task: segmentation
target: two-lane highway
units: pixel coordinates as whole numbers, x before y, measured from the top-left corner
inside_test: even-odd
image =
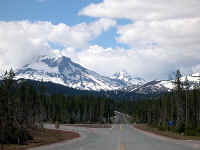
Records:
[[[37,148],[37,150],[198,150],[200,149],[200,145],[192,142],[175,140],[170,139],[154,135],[140,131],[132,127],[132,125],[127,124],[123,124],[125,123],[125,119],[123,115],[119,114],[118,115],[116,119],[118,124],[114,124],[112,128],[113,129],[92,129],[80,128],[61,126],[61,129],[66,130],[75,130],[81,134],[82,138],[69,142],[65,142],[48,146]]]

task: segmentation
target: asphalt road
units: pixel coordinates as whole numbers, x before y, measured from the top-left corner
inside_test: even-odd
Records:
[[[81,138],[66,142],[64,142],[47,146],[40,147],[33,150],[195,150],[200,149],[200,145],[198,142],[188,141],[175,140],[163,137],[158,136],[138,130],[132,127],[132,125],[126,124],[126,121],[123,115],[119,113],[116,118],[116,122],[115,123],[111,129],[89,129],[77,127],[60,126],[62,130],[70,130],[78,132],[81,134]],[[52,124],[45,127],[49,128],[53,128]]]

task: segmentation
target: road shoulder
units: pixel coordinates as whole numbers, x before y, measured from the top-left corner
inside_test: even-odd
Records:
[[[27,145],[15,145],[13,144],[9,145],[5,145],[4,148],[6,150],[26,150],[32,148],[38,147],[46,145],[49,145],[62,142],[65,141],[69,141],[80,137],[80,134],[75,132],[69,131],[60,130],[52,129],[39,129],[30,131],[32,137],[33,135],[33,140],[28,141],[26,144]]]
[[[151,127],[145,124],[133,124],[134,128],[147,132],[160,136],[164,136],[165,137],[174,139],[179,140],[195,140],[200,141],[200,137],[194,136],[185,136],[175,133],[168,131],[162,131],[158,129],[154,128]]]

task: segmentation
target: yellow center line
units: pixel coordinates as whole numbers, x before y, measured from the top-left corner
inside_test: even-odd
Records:
[[[120,131],[124,130],[123,129],[122,125],[120,123]]]
[[[118,139],[118,143],[117,150],[126,150],[125,144],[121,144],[121,139],[119,135]],[[123,127],[121,123],[120,125],[120,131],[124,130],[123,129]]]

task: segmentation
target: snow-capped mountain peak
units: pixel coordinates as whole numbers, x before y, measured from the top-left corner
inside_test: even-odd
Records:
[[[116,73],[111,77],[103,76],[80,65],[74,62],[70,58],[63,56],[40,56],[40,57],[33,59],[31,63],[26,65],[20,69],[16,73],[16,80],[21,78],[35,80],[40,81],[51,82],[78,89],[87,90],[125,90],[131,92],[146,94],[153,93],[159,93],[166,92],[171,90],[175,88],[174,80],[160,80],[147,82],[142,78],[133,76],[128,73],[124,70]],[[198,72],[187,76],[188,82],[191,89],[195,88],[198,83],[199,85],[200,79],[200,74]],[[185,82],[186,76],[182,76],[180,81]]]
[[[124,70],[123,71],[117,72],[111,77],[111,78],[123,81],[129,86],[132,85],[141,85],[147,82],[142,78],[139,77],[135,77],[131,75],[127,72]]]
[[[115,80],[101,75],[93,71],[87,69],[78,64],[73,62],[70,58],[64,56],[58,57],[45,56],[41,56],[36,59],[33,60],[32,63],[26,65],[22,68],[17,71],[16,75],[17,75],[16,79],[22,78],[35,80],[39,81],[43,80],[43,81],[56,83],[64,85],[70,87],[79,89],[90,90],[114,90],[124,88],[125,84],[121,82]]]
[[[133,92],[143,94],[161,93],[168,92],[172,90],[176,87],[175,80],[159,80],[155,81],[152,81],[148,82],[145,84],[137,88],[133,88],[128,91]],[[189,84],[189,89],[193,89],[197,86],[195,85],[200,85],[199,82],[200,84],[200,73],[193,73],[195,74],[185,75],[180,78],[182,79],[180,79],[182,83],[184,83],[186,79],[186,76]]]
[[[124,69],[123,71],[117,72],[111,77],[117,79],[121,80],[128,81],[128,78],[130,78],[130,76]]]

